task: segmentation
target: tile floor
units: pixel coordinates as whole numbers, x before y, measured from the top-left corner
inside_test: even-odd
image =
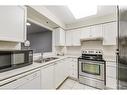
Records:
[[[67,79],[60,87],[59,90],[98,90],[98,89],[90,87],[91,86],[88,86],[81,84],[80,83],[76,81],[71,79]]]

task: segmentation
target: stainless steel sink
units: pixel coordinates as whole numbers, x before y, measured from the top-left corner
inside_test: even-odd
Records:
[[[43,61],[40,57],[38,60],[34,60],[34,62],[41,63],[47,62],[58,59],[57,57],[47,57],[49,58],[44,58]]]

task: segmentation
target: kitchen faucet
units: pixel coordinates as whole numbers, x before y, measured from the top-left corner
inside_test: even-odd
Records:
[[[42,49],[41,54],[41,62],[43,62],[43,57],[44,49]]]
[[[36,49],[36,53],[41,53],[40,61],[43,62],[43,58],[44,48],[42,49]]]

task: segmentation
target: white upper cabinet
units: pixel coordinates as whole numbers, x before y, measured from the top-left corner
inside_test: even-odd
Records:
[[[65,44],[65,31],[61,28],[58,28],[54,29],[54,34],[55,46],[64,46]]]
[[[24,41],[26,38],[26,7],[20,6],[0,6],[0,13],[1,11],[0,20],[0,27],[1,25],[0,30],[0,40],[3,41],[9,41],[20,42],[24,42]]]
[[[109,23],[103,24],[103,45],[116,45],[117,31],[117,23],[115,22],[111,22],[113,23]]]
[[[76,29],[72,30],[66,31],[66,46],[80,46],[81,44],[80,39],[81,33],[79,29]]]
[[[81,40],[89,40],[96,39],[94,40],[98,39],[101,39],[102,37],[102,25],[93,25],[95,26],[84,27],[86,28],[81,28]]]
[[[80,39],[81,33],[79,29],[75,29],[77,30],[73,31],[73,46],[80,46],[81,44]]]
[[[91,28],[90,37],[93,38],[102,38],[102,24],[98,25],[91,26]]]
[[[73,38],[72,36],[73,34],[72,30],[68,31],[66,31],[66,46],[72,46],[72,42]]]
[[[84,27],[86,28],[82,28],[80,29],[81,33],[81,37],[79,38],[84,39],[88,39],[90,37],[91,27]]]

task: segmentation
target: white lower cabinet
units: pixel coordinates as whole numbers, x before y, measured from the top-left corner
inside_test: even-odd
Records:
[[[116,62],[115,61],[113,62],[107,61],[106,64],[106,87],[114,89],[118,88],[117,87],[117,82],[116,75],[117,77],[116,72]]]
[[[56,62],[54,66],[54,70],[55,78],[54,77],[55,81],[55,88],[57,88],[66,78],[65,74],[66,75],[64,63],[64,61],[59,61],[57,62]]]
[[[43,67],[41,69],[41,89],[54,89],[54,64],[50,65],[49,65],[45,67]]]
[[[41,89],[41,83],[40,85],[41,81],[40,83],[40,77],[38,77],[34,79],[30,81],[29,81],[26,83],[22,85],[15,89]]]
[[[10,80],[11,81],[4,84],[6,85],[1,86],[0,89],[40,89],[41,87],[40,74],[40,70],[26,75],[24,77],[24,75],[18,78],[13,80],[14,79]]]
[[[77,67],[78,69],[77,65],[78,63],[77,62],[77,58],[70,58],[69,61],[69,76],[73,78],[76,78],[77,80],[78,76],[78,70]]]
[[[106,80],[106,87],[113,89],[116,89],[117,87],[117,80],[113,78],[107,77]]]
[[[77,78],[78,75],[77,70],[77,58],[67,58],[60,60],[50,64],[42,67],[37,70],[33,70],[29,72],[24,73],[15,77],[9,78],[8,82],[7,80],[3,81],[6,82],[2,87],[1,85],[0,89],[54,89],[58,88],[63,81],[69,76],[75,78]],[[1,84],[2,83],[3,85],[3,82],[0,81],[0,86]]]

